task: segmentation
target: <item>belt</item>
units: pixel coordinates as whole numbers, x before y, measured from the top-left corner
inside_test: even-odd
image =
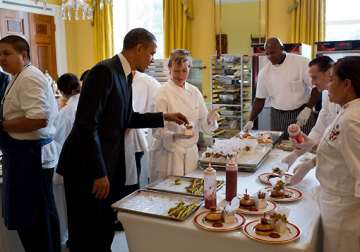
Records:
[[[303,105],[296,109],[292,110],[280,110],[273,107],[270,108],[280,113],[290,113],[297,112],[304,109],[306,106],[306,104],[303,104]]]

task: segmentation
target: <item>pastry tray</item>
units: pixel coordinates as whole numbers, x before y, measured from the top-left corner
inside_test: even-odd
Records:
[[[120,211],[133,213],[142,215],[174,220],[179,221],[183,221],[189,217],[193,213],[198,209],[202,202],[202,198],[194,196],[188,196],[177,194],[165,192],[144,189],[140,189],[127,196],[111,205],[113,209]],[[176,218],[168,215],[168,210],[176,206],[181,201],[187,204],[196,204],[196,208],[195,208],[185,216],[181,218]]]
[[[199,197],[203,197],[203,193],[199,194],[194,194],[190,192],[187,191],[186,187],[190,186],[193,179],[203,179],[201,178],[190,177],[180,176],[170,176],[166,178],[161,180],[156,181],[146,186],[147,189],[174,193]],[[221,189],[224,185],[226,183],[222,180],[217,180],[217,190]],[[180,180],[180,184],[179,185],[175,184],[175,180],[178,180],[176,179]]]
[[[244,156],[239,160],[237,160],[238,166],[238,170],[241,171],[255,172],[261,165],[266,159],[271,151],[273,146],[271,145],[265,145],[263,146],[258,146],[254,151],[254,153],[244,154]],[[226,164],[227,162],[224,158],[224,161],[214,161],[214,160],[210,158],[206,158],[200,157],[199,162],[200,167],[205,169],[208,165],[210,161],[211,162],[211,166],[216,169],[222,170],[226,168]]]

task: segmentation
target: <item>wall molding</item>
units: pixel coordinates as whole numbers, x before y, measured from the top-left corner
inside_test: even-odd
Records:
[[[52,4],[47,4],[46,8],[43,7],[42,3],[35,4],[34,0],[0,0],[0,8],[31,13],[53,16],[55,24],[56,29],[55,36],[56,58],[57,68],[57,72],[59,76],[62,74],[67,72],[67,62],[66,39],[65,26],[64,22],[61,17],[61,6]]]

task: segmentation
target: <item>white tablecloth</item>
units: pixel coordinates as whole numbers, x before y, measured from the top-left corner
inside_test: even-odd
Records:
[[[179,222],[134,214],[122,212],[118,212],[118,218],[124,226],[130,252],[154,251],[163,252],[206,251],[206,252],[233,251],[262,251],[287,252],[304,251],[308,252],[317,251],[320,243],[318,236],[319,228],[320,215],[316,200],[319,185],[312,170],[297,188],[304,192],[304,198],[300,201],[281,205],[290,208],[289,221],[299,226],[302,231],[300,239],[292,243],[284,245],[269,245],[254,241],[246,237],[240,230],[236,231],[223,233],[206,231],[198,228],[192,223],[194,215],[184,222]],[[238,194],[242,194],[247,188],[249,193],[254,193],[265,186],[258,181],[257,177],[260,173],[271,171],[274,163],[278,162],[288,153],[280,150],[274,149],[264,163],[256,173],[247,173],[241,172],[238,176]],[[218,199],[224,199],[225,195],[225,187],[218,192]],[[201,177],[203,171],[196,171],[186,175]],[[225,179],[225,172],[218,172],[218,179]],[[255,219],[246,216],[247,220]]]

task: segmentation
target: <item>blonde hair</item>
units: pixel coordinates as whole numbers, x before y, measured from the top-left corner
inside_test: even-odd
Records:
[[[183,63],[187,63],[190,68],[192,65],[192,59],[190,51],[189,51],[185,49],[176,49],[172,51],[169,58],[168,67],[171,68],[174,64],[176,65],[180,65]]]

